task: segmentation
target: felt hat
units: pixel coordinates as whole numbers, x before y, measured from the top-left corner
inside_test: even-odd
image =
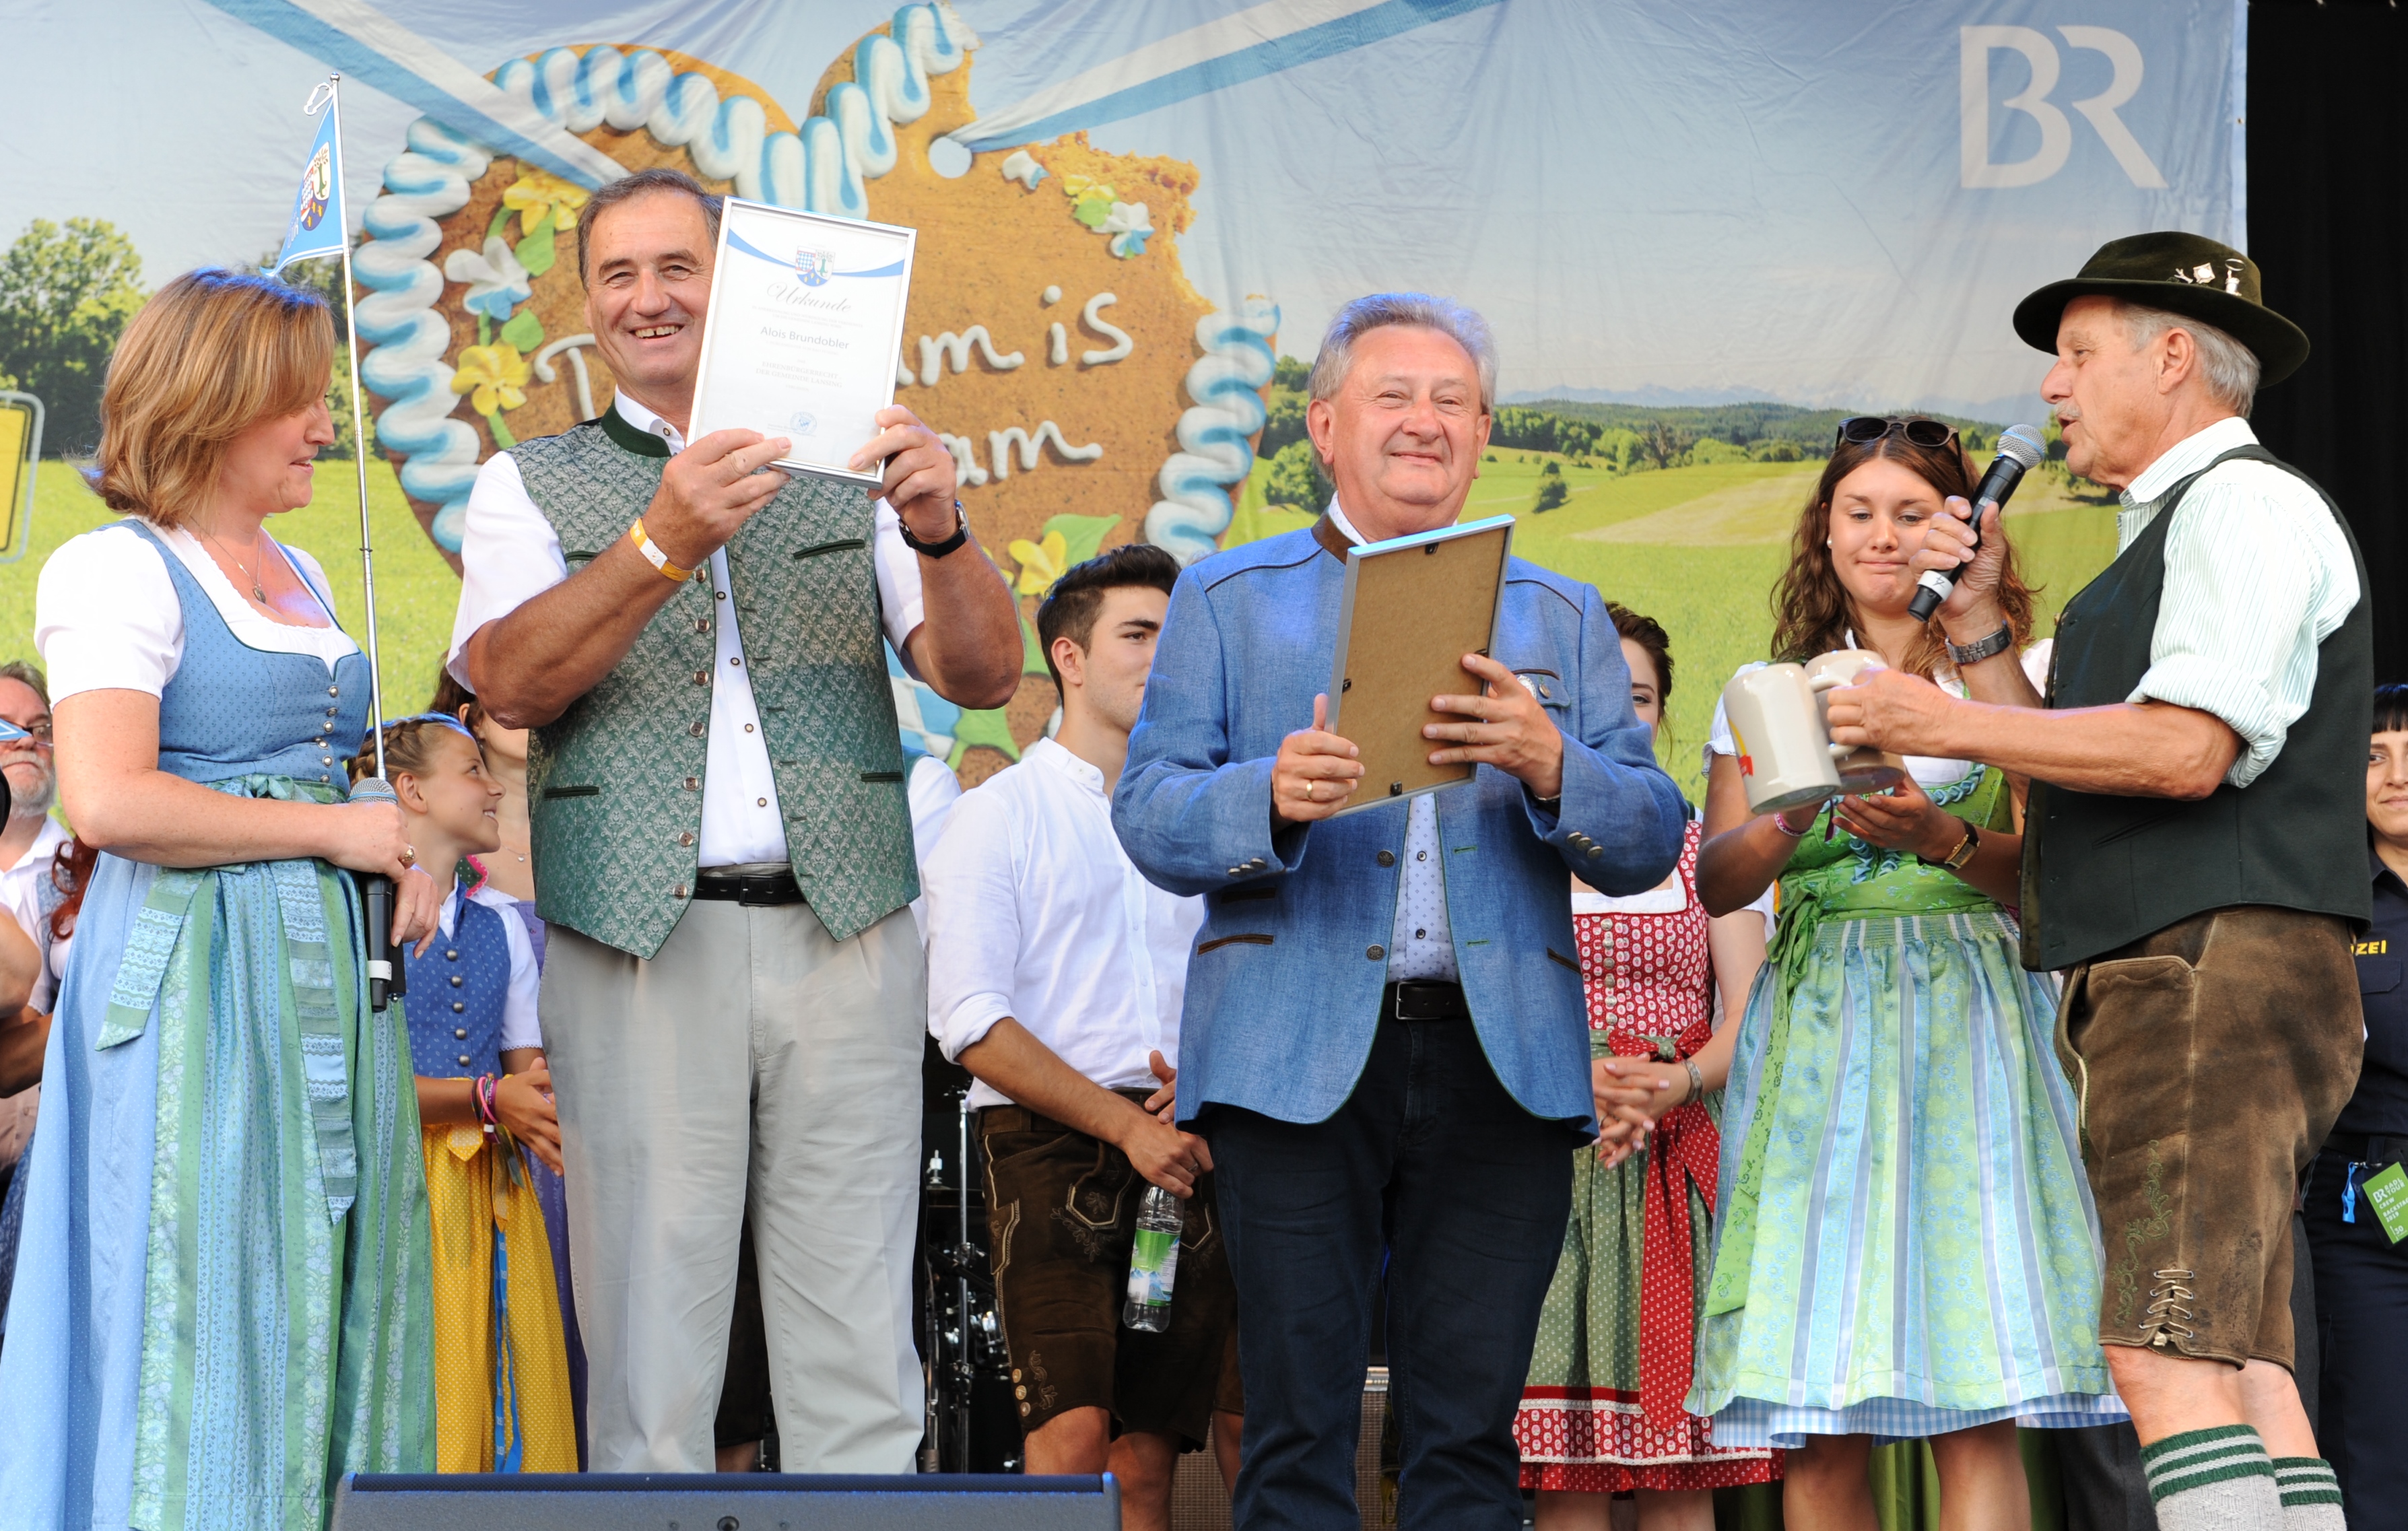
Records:
[[[2295,323],[2263,306],[2258,265],[2239,251],[2203,236],[2179,232],[2157,232],[2117,239],[2100,247],[2073,279],[2053,282],[2032,293],[2017,306],[2013,319],[2017,335],[2036,349],[2054,354],[2063,309],[2074,297],[2101,295],[2196,319],[2228,333],[2250,350],[2261,363],[2260,386],[2278,383],[2297,369],[2309,353],[2310,340]]]

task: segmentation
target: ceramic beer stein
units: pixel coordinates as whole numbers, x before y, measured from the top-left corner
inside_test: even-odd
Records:
[[[1777,663],[1738,675],[1726,685],[1721,697],[1734,742],[1750,810],[1758,813],[1776,812],[1822,802],[1843,790],[1816,694],[1810,687],[1805,667],[1794,663]]]
[[[1852,747],[1830,744],[1828,752],[1834,760],[1842,793],[1854,795],[1887,791],[1906,779],[1908,773],[1899,756],[1869,746]],[[1842,650],[1820,655],[1804,666],[1805,680],[1814,695],[1822,739],[1828,743],[1828,697],[1830,691],[1856,684],[1866,672],[1885,667],[1879,655],[1864,650]]]

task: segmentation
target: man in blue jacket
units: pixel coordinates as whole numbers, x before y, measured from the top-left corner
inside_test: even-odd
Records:
[[[1493,657],[1464,656],[1481,694],[1436,697],[1431,761],[1476,763],[1473,782],[1333,821],[1361,783],[1354,745],[1323,727],[1347,546],[1445,527],[1458,520],[1488,436],[1497,361],[1484,322],[1454,302],[1406,293],[1356,299],[1332,322],[1311,377],[1308,427],[1338,493],[1315,527],[1242,547],[1193,565],[1179,578],[1113,810],[1117,831],[1137,866],[1166,890],[1208,896],[1184,998],[1177,1108],[1214,1155],[1239,1301],[1241,1366],[1249,1411],[1234,1511],[1240,1528],[1356,1526],[1354,1458],[1374,1286],[1385,1279],[1390,1399],[1402,1423],[1401,1527],[1505,1528],[1521,1524],[1512,1419],[1568,1216],[1572,1150],[1596,1133],[1585,1016],[1570,915],[1568,872],[1612,894],[1658,884],[1680,851],[1685,810],[1632,711],[1618,637],[1595,589],[1512,561]]]

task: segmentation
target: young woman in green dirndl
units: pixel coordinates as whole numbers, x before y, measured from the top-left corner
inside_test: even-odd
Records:
[[[2055,980],[2019,966],[2020,783],[1969,761],[1908,758],[1909,779],[1891,791],[1777,815],[1751,815],[1729,728],[1717,715],[1698,887],[1710,912],[1743,907],[1778,878],[1778,931],[1740,1026],[1726,1099],[1713,1271],[1701,1309],[1690,1409],[1713,1416],[1716,1443],[1787,1448],[1784,1508],[1793,1524],[1873,1526],[1869,1449],[1886,1440],[1928,1439],[1948,1509],[1961,1524],[2024,1524],[2029,1505],[2014,1429],[2106,1424],[2124,1417],[2096,1340],[2099,1241],[2069,1087],[2053,1054]],[[1971,468],[1953,428],[1923,418],[1849,420],[1797,528],[1791,565],[1775,589],[1776,657],[1801,661],[1836,649],[1870,649],[1890,666],[1957,685],[1939,625],[1912,618],[1913,558],[1933,516],[1966,512]],[[2028,645],[2032,597],[2010,569],[2000,580],[2008,643]]]

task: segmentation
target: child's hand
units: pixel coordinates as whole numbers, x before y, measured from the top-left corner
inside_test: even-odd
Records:
[[[494,1111],[500,1124],[534,1152],[538,1159],[555,1173],[563,1172],[557,1110],[551,1095],[551,1078],[547,1064],[539,1060],[523,1072],[504,1075],[495,1082]]]

